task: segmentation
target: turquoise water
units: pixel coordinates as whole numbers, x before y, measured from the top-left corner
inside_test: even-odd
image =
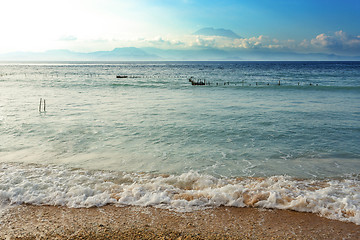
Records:
[[[306,178],[311,177],[341,177],[345,174],[356,173],[360,168],[360,64],[355,62],[335,63],[302,62],[298,63],[286,62],[221,62],[145,63],[93,64],[20,64],[0,66],[1,77],[0,114],[1,134],[0,156],[7,161],[65,164],[77,167],[163,173],[181,173],[193,170],[219,176],[269,176],[280,174]],[[211,82],[211,86],[193,86],[187,81],[190,76]],[[46,113],[38,113],[39,98],[46,99]],[[116,75],[127,75],[132,78],[116,78]]]
[[[264,177],[265,181],[272,181],[273,176],[280,177],[286,183],[300,179],[311,185],[308,181],[339,181],[334,196],[342,195],[352,203],[348,206],[358,206],[359,199],[360,139],[360,62],[159,62],[77,63],[1,63],[0,68],[0,158],[4,184],[0,186],[0,198],[5,202],[27,202],[34,197],[37,182],[30,182],[24,177],[15,182],[7,177],[22,173],[35,179],[48,178],[47,168],[58,168],[62,171],[87,171],[93,177],[105,174],[143,174],[143,187],[150,182],[169,190],[168,183],[158,182],[158,177],[167,174],[175,178],[174,182],[206,181],[201,186],[205,189],[223,185],[217,182],[242,177],[250,181],[251,177]],[[210,82],[209,86],[194,86],[187,80],[191,77],[200,81]],[[12,186],[20,182],[24,192],[14,198]],[[46,99],[46,111],[39,112],[39,98]],[[121,183],[129,181],[131,186],[140,182],[132,177]],[[353,219],[360,219],[360,209],[349,207],[357,214]],[[304,182],[291,183],[292,185],[303,186]],[[70,187],[72,183],[68,182],[61,191]],[[154,194],[156,190],[147,190],[147,194]],[[319,203],[328,196],[319,193],[322,197]],[[319,211],[312,208],[300,211]],[[115,78],[124,74],[129,78]],[[34,175],[34,168],[42,170]],[[135,200],[121,203],[135,204]],[[350,181],[349,186],[341,181]],[[352,190],[346,194],[344,188]],[[280,207],[274,203],[271,207]],[[188,180],[182,180],[185,175]],[[122,188],[121,193],[127,192]]]

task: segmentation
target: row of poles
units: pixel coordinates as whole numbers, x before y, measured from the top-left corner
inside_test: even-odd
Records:
[[[30,74],[24,73],[23,77],[28,77],[28,75],[41,75],[47,77],[49,76],[54,77],[64,76],[65,77],[73,75],[75,76],[78,75],[85,75],[89,77],[100,77],[101,74],[95,73],[66,73],[62,74],[56,73],[38,74],[36,73]],[[186,75],[116,75],[119,76],[126,76],[126,78],[160,78],[164,77],[175,78],[188,78],[188,76]],[[0,73],[0,77],[17,75],[19,74],[13,73]]]
[[[191,77],[187,80],[193,85],[212,85],[213,83],[204,79],[196,79],[193,77]],[[230,85],[230,84],[229,80],[228,82],[223,82],[223,86],[224,85]],[[309,86],[318,86],[318,84],[309,83]],[[261,85],[265,85],[257,82],[256,82],[255,83],[256,86]],[[280,79],[276,85],[280,86],[281,84],[281,82]],[[221,85],[222,85],[221,83],[215,82],[216,86]],[[243,81],[242,80],[241,85],[244,86],[245,82]],[[271,84],[269,83],[264,84],[268,86]],[[298,82],[297,85],[300,86],[300,82]],[[237,84],[238,83],[234,83],[235,87]],[[249,86],[252,86],[252,84],[249,84]]]

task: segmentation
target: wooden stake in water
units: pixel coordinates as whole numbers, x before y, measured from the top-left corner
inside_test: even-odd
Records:
[[[39,109],[40,114],[42,112],[46,112],[46,103],[45,99],[40,98]],[[42,107],[42,103],[43,105],[43,110]]]
[[[42,98],[40,98],[39,108],[39,112],[41,112]]]

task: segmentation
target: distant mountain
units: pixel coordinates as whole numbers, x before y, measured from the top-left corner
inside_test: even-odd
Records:
[[[248,61],[257,61],[259,60],[270,61],[342,61],[346,60],[351,61],[360,61],[360,56],[350,57],[331,54],[315,53],[307,54],[291,52],[276,52],[269,50],[236,50],[232,49],[224,50],[212,48],[192,49],[174,50],[176,49],[141,48],[129,47],[117,48],[111,51],[99,51],[87,53],[82,53],[65,50],[51,50],[44,52],[17,52],[4,54],[0,54],[0,61],[148,61],[220,61],[237,61],[241,60]]]
[[[192,34],[195,35],[212,36],[218,36],[232,38],[241,38],[240,36],[235,33],[231,30],[221,28],[217,29],[209,27],[210,28],[203,28],[199,30]]]
[[[143,50],[138,48],[132,47],[126,47],[124,48],[115,48],[114,50],[110,51],[100,51],[89,53],[88,52],[88,57],[93,59],[96,60],[156,60],[160,58],[154,54],[150,54]]]
[[[139,60],[157,60],[161,59],[156,55],[150,54],[141,49],[133,47],[128,47],[124,48],[116,48],[111,51],[100,51],[87,53],[83,53],[75,52],[67,50],[51,50],[43,52],[17,52],[2,54],[0,54],[0,61],[116,61]]]
[[[172,60],[185,61],[189,60],[198,61],[205,61],[228,60],[242,60],[237,55],[232,53],[231,51],[227,51],[218,49],[211,48],[203,49],[199,49],[177,50],[172,49],[168,50],[154,48],[142,48],[147,52],[154,55],[160,56],[164,60]]]

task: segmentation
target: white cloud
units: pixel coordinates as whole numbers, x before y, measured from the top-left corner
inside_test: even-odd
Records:
[[[341,30],[331,34],[326,34],[324,33],[320,34],[310,41],[311,42],[304,41],[302,46],[307,47],[311,47],[319,50],[336,53],[343,53],[352,54],[357,55],[355,54],[360,54],[360,36],[352,36]]]
[[[147,40],[147,42],[155,47],[165,48],[168,47],[175,47],[180,46],[184,44],[183,42],[178,40],[174,40],[164,39],[164,38],[159,36],[151,40],[148,40],[144,39],[145,43]]]
[[[233,48],[234,47],[237,48],[243,48],[250,49],[248,48],[255,49],[264,48],[268,47],[271,42],[270,38],[266,37],[267,36],[260,35],[259,37],[255,37],[239,39],[235,39]]]
[[[196,38],[189,43],[189,46],[192,47],[209,48],[214,48],[218,47],[216,45],[217,42],[216,39],[217,38],[219,37],[208,37],[196,36]]]
[[[336,39],[323,33],[315,37],[317,38],[311,40],[311,44],[316,47],[331,47],[336,45]]]

